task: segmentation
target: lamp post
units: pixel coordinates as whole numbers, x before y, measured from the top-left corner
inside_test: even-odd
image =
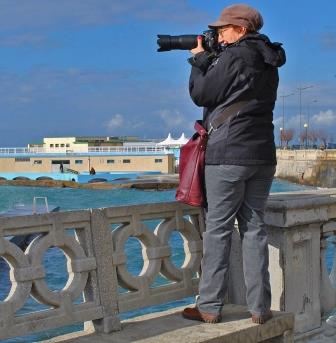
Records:
[[[294,93],[289,93],[291,94],[284,94],[280,96],[282,99],[282,128],[284,131],[285,127],[285,98],[289,97],[290,96],[294,95]]]
[[[299,137],[301,137],[302,131],[301,132],[302,124],[302,91],[315,87],[312,85],[304,87],[299,87],[297,88],[299,92],[299,114],[300,126]]]
[[[282,150],[283,146],[283,127],[280,127],[280,147]]]
[[[304,123],[305,133],[305,147],[307,150],[308,144],[308,124],[306,123]]]
[[[313,104],[318,102],[315,98],[313,101],[312,99],[310,106],[308,106],[307,111],[307,122],[309,128],[310,125],[310,119],[311,107]]]

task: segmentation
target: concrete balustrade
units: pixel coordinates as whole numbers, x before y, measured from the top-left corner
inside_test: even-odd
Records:
[[[103,308],[101,304],[98,289],[96,272],[97,268],[95,254],[93,249],[90,226],[90,211],[76,211],[56,215],[52,214],[5,218],[0,218],[0,254],[10,265],[10,278],[12,285],[10,292],[5,300],[0,303],[0,339],[13,336],[22,335],[55,327],[63,326],[72,323],[96,319],[103,317]],[[69,279],[64,289],[57,292],[50,291],[45,281],[46,272],[42,260],[45,253],[50,247],[59,247],[67,256]],[[35,238],[24,252],[14,244],[6,240],[5,236],[28,234],[37,234],[41,234]],[[49,309],[43,311],[17,315],[17,312],[22,309],[30,295],[42,304],[46,305]],[[76,227],[76,239],[67,234],[67,230]],[[84,303],[75,304],[75,300],[84,293],[85,299]]]
[[[95,332],[110,333],[121,329],[119,313],[197,295],[202,248],[201,236],[204,229],[204,217],[201,209],[172,202],[163,203],[55,213],[22,217],[0,218],[0,254],[11,266],[10,277],[13,286],[6,299],[0,302],[0,339],[31,333],[80,322],[92,322]],[[295,313],[295,330],[297,341],[318,334],[327,341],[336,331],[336,320],[332,313],[336,306],[336,253],[331,270],[326,267],[326,249],[335,248],[336,218],[336,199],[332,191],[312,191],[310,192],[274,194],[269,199],[266,219],[269,235],[271,285],[273,294],[272,309]],[[68,282],[62,290],[50,291],[45,280],[46,272],[42,257],[50,247],[57,247],[63,251],[67,258]],[[231,269],[228,302],[241,305],[245,305],[245,288],[242,273],[242,260],[239,237],[235,232],[231,256]],[[128,267],[128,259],[124,247],[131,236],[141,243],[143,266],[138,276],[132,274]],[[176,266],[172,260],[172,248],[169,242],[173,232],[178,232],[183,239],[184,259],[181,266]],[[24,251],[6,239],[8,235],[39,234]],[[22,308],[30,296],[49,308],[45,310],[22,314]],[[290,325],[287,317],[285,332],[290,343]],[[155,282],[160,275],[167,281],[159,285]]]
[[[57,213],[9,218],[0,218],[0,254],[11,266],[10,278],[13,286],[6,299],[0,303],[0,339],[17,335],[18,331],[22,335],[79,322],[92,321],[98,331],[107,332],[120,329],[118,313],[146,306],[150,306],[196,294],[198,285],[198,275],[202,252],[201,233],[204,227],[203,212],[199,209],[180,205],[176,203],[159,204]],[[66,256],[69,278],[65,287],[59,291],[50,291],[45,281],[46,271],[42,262],[45,252],[52,247],[56,247],[62,250]],[[142,272],[138,276],[134,276],[127,270],[124,246],[129,237],[136,237],[141,241],[144,264]],[[168,241],[173,230],[179,231],[184,240],[185,258],[182,268],[175,267],[171,261],[171,248]],[[40,234],[30,244],[24,252],[14,244],[6,240],[6,236],[19,235],[23,234]],[[23,307],[29,296],[50,308],[46,311],[15,315]],[[152,288],[152,283],[161,274],[172,283]],[[144,223],[150,220],[159,220],[160,224],[153,230]],[[129,292],[118,294],[118,286],[123,287]],[[83,292],[84,296],[82,303],[74,303]],[[75,238],[68,233],[75,229]],[[116,230],[111,229],[117,224]]]

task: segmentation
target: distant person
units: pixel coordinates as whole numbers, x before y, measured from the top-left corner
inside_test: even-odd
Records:
[[[60,166],[59,169],[60,167],[60,172],[63,173],[64,171],[64,167],[62,162],[61,162]]]
[[[276,166],[276,153],[274,140],[273,113],[278,87],[278,68],[285,63],[285,53],[280,44],[271,42],[267,36],[259,33],[264,20],[258,11],[245,4],[236,4],[225,8],[216,22],[209,24],[209,28],[217,31],[221,51],[216,54],[205,51],[202,45],[202,35],[198,39],[198,46],[190,51],[194,56],[188,60],[192,66],[189,84],[190,95],[195,104],[203,108],[203,124],[208,131],[213,121],[232,105],[232,114],[209,137],[206,149],[205,162],[205,184],[208,206],[206,210],[206,230],[203,235],[203,248],[202,271],[199,287],[199,296],[196,307],[185,308],[182,314],[186,318],[215,324],[221,320],[221,313],[228,287],[230,248],[235,221],[237,218],[242,245],[245,284],[247,289],[246,299],[252,322],[262,324],[272,317],[271,307],[271,290],[270,286],[268,242],[264,221],[264,213]]]
[[[89,171],[90,175],[95,175],[96,173],[95,169],[92,167],[91,166],[90,173]]]

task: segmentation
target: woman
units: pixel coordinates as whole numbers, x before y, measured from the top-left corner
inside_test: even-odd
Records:
[[[202,37],[198,37],[198,46],[190,52],[194,55],[189,61],[192,66],[190,78],[190,95],[196,105],[204,107],[203,124],[209,130],[214,119],[235,104],[240,106],[218,129],[212,132],[209,138],[206,153],[205,182],[208,205],[206,217],[206,231],[203,236],[202,274],[199,289],[199,297],[195,308],[186,308],[182,313],[185,318],[212,323],[221,321],[221,312],[228,283],[229,258],[235,219],[237,219],[242,243],[244,277],[247,290],[246,298],[253,322],[262,324],[273,316],[270,310],[271,296],[268,267],[268,243],[263,219],[266,204],[275,171],[276,155],[272,121],[278,83],[278,68],[285,63],[285,53],[280,43],[271,43],[268,37],[258,32],[263,24],[263,19],[258,11],[246,5],[231,5],[223,10],[218,21],[210,24],[208,28],[217,30],[221,52],[215,56],[202,48]]]

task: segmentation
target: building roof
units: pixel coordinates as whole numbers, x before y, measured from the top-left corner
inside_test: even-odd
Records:
[[[171,137],[171,133],[169,133],[166,139],[158,143],[157,144],[157,145],[164,146],[180,146],[186,144],[188,140],[185,136],[185,135],[183,132],[179,139],[175,139]]]
[[[183,145],[187,143],[189,139],[187,138],[186,137],[184,133],[182,133],[179,139],[176,140],[176,144],[177,143],[181,145]]]

